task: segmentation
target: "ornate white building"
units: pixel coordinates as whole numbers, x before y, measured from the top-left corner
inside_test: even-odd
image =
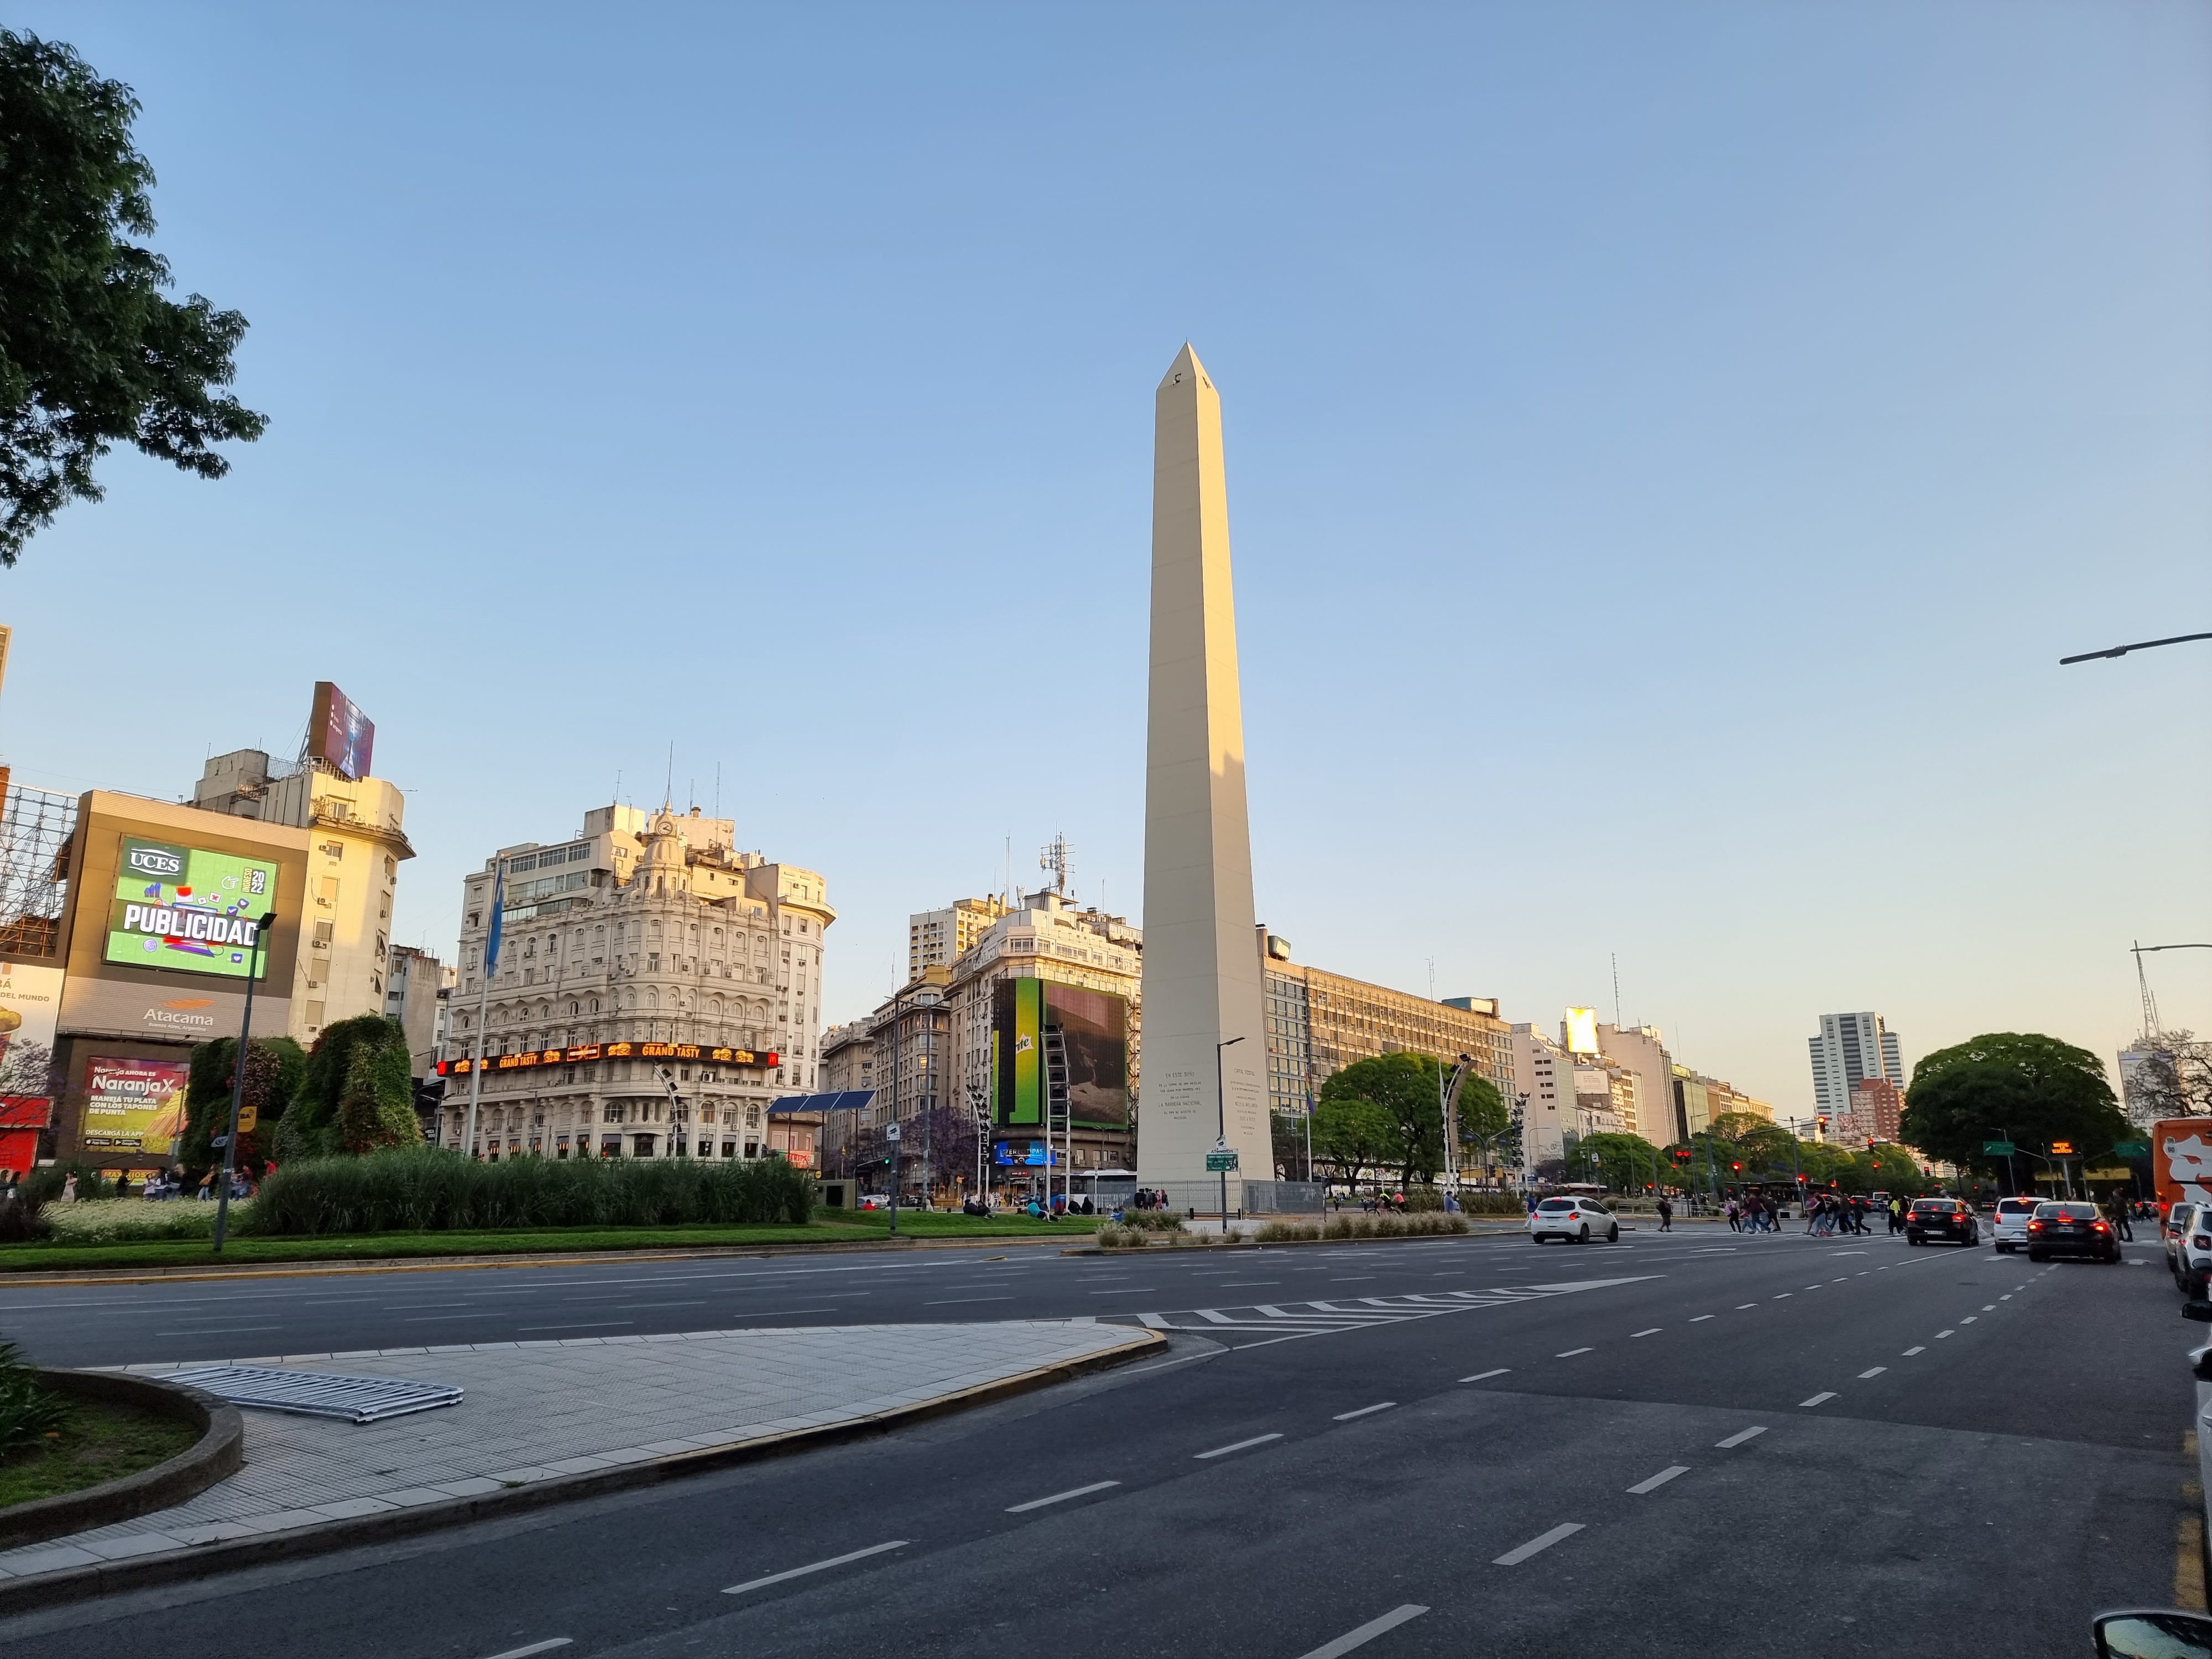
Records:
[[[816,1084],[823,934],[835,920],[820,874],[735,849],[733,821],[611,805],[591,811],[573,842],[505,848],[465,884],[439,1139],[458,1149],[465,1132],[482,1006],[485,1057],[474,1147],[483,1155],[755,1158],[767,1147],[766,1108],[772,1098]],[[504,867],[506,910],[496,972],[487,991],[481,973],[495,878]]]

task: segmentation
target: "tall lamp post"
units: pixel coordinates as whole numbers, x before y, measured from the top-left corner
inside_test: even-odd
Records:
[[[1227,1147],[1225,1134],[1225,1096],[1223,1078],[1223,1053],[1227,1048],[1243,1041],[1242,1036],[1218,1042],[1217,1046],[1217,1085],[1218,1147],[1224,1152]],[[1226,1202],[1226,1181],[1227,1167],[1225,1162],[1220,1170],[1221,1222],[1223,1235],[1226,1239],[1229,1215]]]
[[[240,1032],[234,1065],[234,1088],[223,1148],[222,1170],[212,1239],[212,1251],[220,1254],[223,1245],[242,1103],[244,1078],[250,1050],[251,1018],[255,981],[259,975],[266,939],[276,919],[276,912],[264,913],[257,921],[250,959]]]

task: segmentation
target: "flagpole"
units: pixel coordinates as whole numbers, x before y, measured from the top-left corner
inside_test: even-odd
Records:
[[[475,1056],[462,1151],[465,1158],[474,1154],[483,1060],[489,991],[501,940],[503,917],[503,860],[495,869],[495,884],[484,949]]]

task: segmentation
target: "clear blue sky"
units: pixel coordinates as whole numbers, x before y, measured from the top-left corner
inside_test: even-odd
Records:
[[[678,802],[720,794],[744,844],[825,872],[835,903],[829,1010],[854,1016],[892,984],[909,911],[995,885],[1007,836],[1021,877],[1056,828],[1075,842],[1081,896],[1127,912],[1139,896],[1152,389],[1191,339],[1224,392],[1260,914],[1308,962],[1417,991],[1496,994],[1516,1019],[1592,1002],[1664,1026],[1681,1056],[1791,1110],[1810,1109],[1805,1041],[1820,1012],[1881,1009],[1914,1056],[1989,1029],[2044,1030],[2109,1055],[2136,1024],[2130,939],[2212,939],[2206,646],[2060,671],[2062,653],[2212,625],[2212,13],[2199,3],[1526,3],[1428,7],[325,8],[16,4],[13,24],[69,41],[141,94],[161,234],[181,283],[248,315],[240,389],[273,423],[220,485],[118,455],[106,504],[73,507],[0,583],[18,643],[0,708],[0,749],[29,784],[182,793],[210,748],[295,744],[313,679],[334,678],[379,721],[378,770],[411,792],[397,937],[452,953],[461,874],[500,843],[564,836],[611,791],[656,801],[672,741]],[[2155,959],[2167,1020],[2212,1028],[2212,951]]]

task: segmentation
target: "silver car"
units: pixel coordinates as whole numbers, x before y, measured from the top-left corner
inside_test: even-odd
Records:
[[[2027,1242],[2027,1225],[2041,1200],[2033,1197],[2005,1197],[1998,1200],[1991,1228],[1996,1250],[1999,1253],[2012,1253]]]

